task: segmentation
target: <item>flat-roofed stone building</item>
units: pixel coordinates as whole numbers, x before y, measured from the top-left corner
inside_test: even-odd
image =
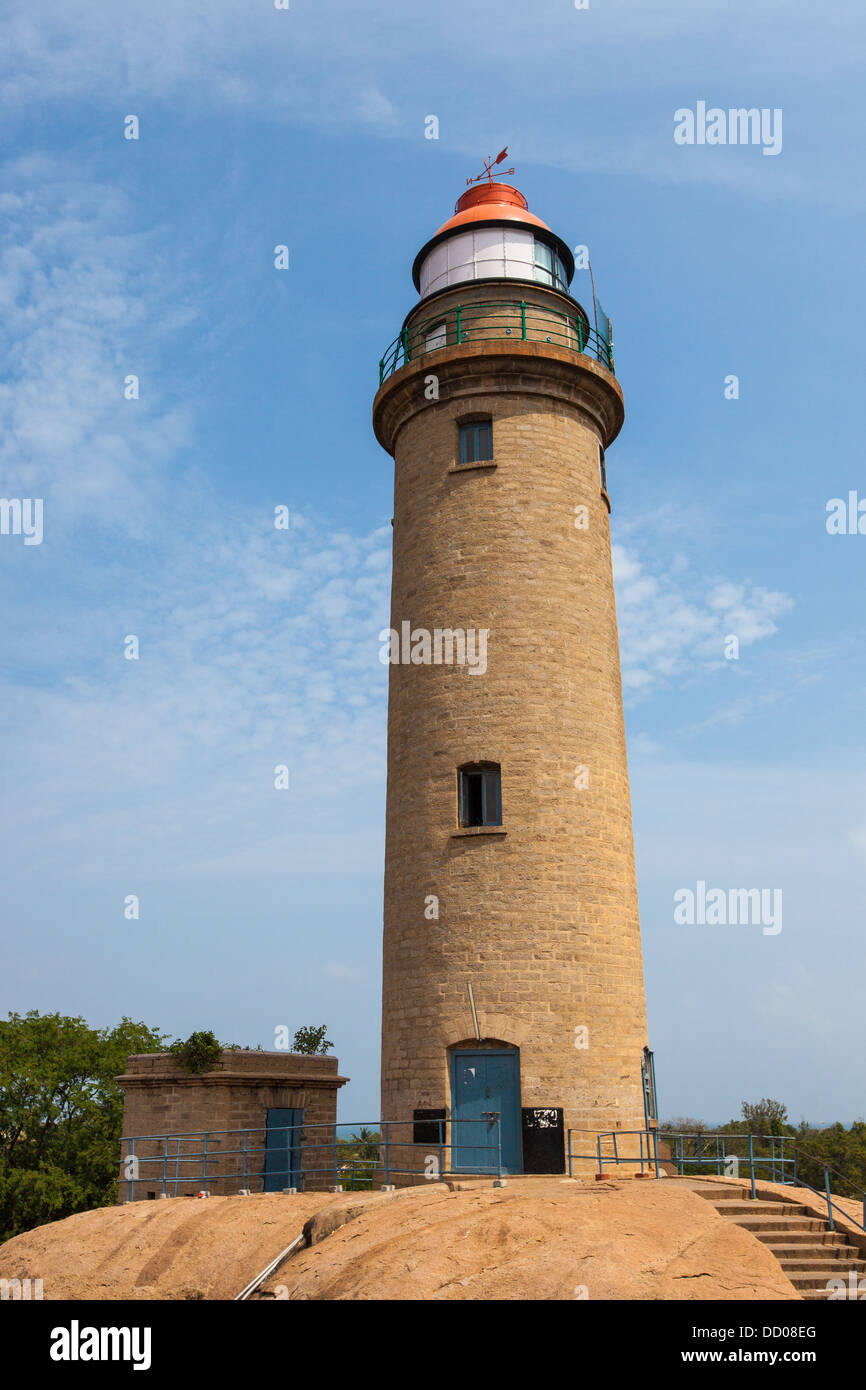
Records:
[[[203,1073],[186,1072],[171,1053],[132,1055],[118,1081],[124,1092],[123,1134],[118,1195],[120,1202],[160,1196],[187,1196],[204,1188],[216,1195],[230,1195],[239,1191],[277,1191],[293,1187],[315,1190],[333,1187],[333,1147],[338,1090],[348,1079],[339,1075],[337,1057],[248,1050],[224,1050],[216,1068]]]

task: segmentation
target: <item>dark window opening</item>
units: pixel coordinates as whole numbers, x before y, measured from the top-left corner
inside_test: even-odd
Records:
[[[607,492],[607,485],[605,459],[605,451],[599,444],[599,461],[600,479],[602,491]]]
[[[459,770],[459,790],[460,826],[466,828],[497,825],[502,825],[501,800],[501,774],[499,766],[492,765],[470,765]]]
[[[488,420],[459,425],[459,458],[461,464],[489,461],[493,459],[492,436],[492,421]]]
[[[413,1114],[413,1145],[444,1145],[446,1136],[446,1111],[443,1107],[433,1109],[414,1109]]]

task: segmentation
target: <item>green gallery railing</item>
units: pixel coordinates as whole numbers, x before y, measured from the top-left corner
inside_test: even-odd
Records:
[[[379,364],[379,385],[401,367],[439,349],[469,343],[506,340],[550,343],[596,359],[614,373],[613,345],[610,340],[592,328],[584,314],[556,310],[527,301],[476,301],[466,305],[458,304],[422,320],[416,320],[412,328],[405,327],[386,350]]]

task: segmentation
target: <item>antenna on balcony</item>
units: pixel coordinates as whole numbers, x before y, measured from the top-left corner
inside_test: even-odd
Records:
[[[476,177],[466,179],[467,187],[486,178],[489,183],[493,184],[493,169],[507,158],[508,151],[506,146],[495,158],[491,154],[484,162],[484,171]],[[497,171],[497,177],[514,174],[514,167]]]

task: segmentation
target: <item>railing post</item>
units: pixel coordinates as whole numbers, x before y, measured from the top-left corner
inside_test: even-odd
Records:
[[[461,305],[456,305],[456,322],[457,342],[458,346],[462,340],[461,315]]]
[[[660,1178],[658,1147],[658,1130],[652,1131],[655,1162],[655,1171],[656,1179]]]
[[[495,1121],[496,1127],[497,1157],[497,1176],[500,1183],[503,1175],[502,1170],[501,1135],[500,1119],[498,1116]]]
[[[380,359],[379,366],[379,382],[380,388],[383,383],[384,379],[384,359]]]
[[[390,1141],[389,1136],[390,1122],[383,1122],[385,1137],[385,1185],[390,1187]]]
[[[245,1191],[248,1187],[247,1172],[247,1154],[248,1132],[245,1128],[243,1132],[243,1147],[242,1164],[243,1168],[242,1179],[242,1186]]]
[[[616,1131],[612,1132],[615,1165],[618,1169],[619,1161],[617,1139]]]
[[[521,301],[520,305],[521,311],[521,335],[523,340],[526,340],[527,336],[526,321],[526,305],[525,301]]]
[[[203,1177],[202,1190],[207,1191],[207,1145],[208,1133],[204,1132],[203,1159]]]
[[[572,1137],[572,1131],[570,1128],[567,1132],[568,1156],[568,1168],[569,1178],[573,1177]]]
[[[600,1131],[597,1136],[597,1150],[599,1173],[603,1175],[602,1144],[602,1136]]]
[[[442,1181],[444,1164],[444,1132],[445,1120],[441,1119],[438,1121],[439,1129],[439,1180]]]
[[[829,1169],[825,1163],[824,1167],[825,1185],[825,1189],[828,1211],[828,1220],[831,1231],[835,1229],[834,1222],[830,1190]]]
[[[643,1173],[644,1169],[643,1133],[643,1131],[639,1131],[640,1172]],[[648,1155],[649,1153],[649,1131],[647,1131]]]
[[[583,320],[578,315],[578,340],[579,352],[582,354],[585,346],[583,338]]]
[[[753,1135],[750,1133],[748,1137],[749,1141],[749,1157],[750,1167],[751,1189],[751,1196],[752,1200],[756,1200],[755,1176],[754,1167],[754,1150]]]
[[[338,1157],[337,1144],[336,1123],[333,1124],[333,1164],[334,1190],[339,1186],[338,1175]]]
[[[702,1161],[702,1135],[699,1130],[697,1137],[697,1155],[696,1174],[700,1173]]]
[[[404,359],[404,364],[409,362],[410,358],[409,350],[408,329],[404,327],[401,334]]]

